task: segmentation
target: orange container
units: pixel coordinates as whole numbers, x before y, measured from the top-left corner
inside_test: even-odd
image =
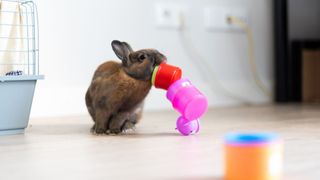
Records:
[[[228,180],[278,180],[282,179],[282,175],[283,143],[277,135],[270,133],[260,133],[256,134],[230,134],[226,136],[225,141],[225,179]]]

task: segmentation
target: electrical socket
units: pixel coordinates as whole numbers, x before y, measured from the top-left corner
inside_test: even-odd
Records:
[[[156,3],[155,6],[156,22],[156,26],[159,28],[172,29],[176,29],[180,28],[182,24],[181,20],[181,16],[185,13],[187,8],[186,7],[184,4],[176,3],[171,3],[167,2],[169,3]]]
[[[243,21],[248,25],[249,25],[249,15],[248,10],[244,8],[234,7],[208,7],[204,9],[204,20],[205,28],[209,31],[237,31],[242,30],[237,26],[228,22],[228,17],[233,16],[237,17]]]

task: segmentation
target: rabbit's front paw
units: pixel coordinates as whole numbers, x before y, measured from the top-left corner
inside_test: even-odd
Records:
[[[123,131],[119,128],[114,128],[116,129],[109,129],[108,132],[110,134],[119,134]]]
[[[125,120],[121,126],[119,123],[119,127],[114,127],[109,129],[110,134],[117,134],[127,131],[125,130],[133,129],[135,125],[135,123],[134,123],[129,120]]]
[[[106,129],[102,128],[97,128],[94,130],[94,134],[99,134],[97,135],[101,134],[104,134],[106,131]]]
[[[94,124],[90,131],[91,131],[92,134],[99,135],[106,133],[106,129],[104,128],[99,128],[95,125],[97,124]]]
[[[110,125],[109,130],[108,130],[110,134],[118,134],[122,132],[123,132],[125,123],[128,121],[128,120],[120,115],[120,116],[117,117],[112,119]]]
[[[131,113],[123,112],[118,114],[112,118],[109,126],[109,130],[111,134],[118,134],[129,129],[133,129],[135,125],[137,122],[137,117],[138,117],[135,113]]]

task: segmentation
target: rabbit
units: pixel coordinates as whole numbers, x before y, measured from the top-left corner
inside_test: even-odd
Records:
[[[96,70],[93,76],[92,81],[86,93],[85,100],[88,111],[94,122],[91,132],[95,134],[118,134],[123,132],[128,129],[132,129],[138,123],[142,116],[143,105],[145,97],[147,96],[152,86],[151,81],[153,71],[156,66],[167,60],[166,57],[155,49],[145,49],[134,51],[128,43],[114,40],[111,44],[113,50],[117,56],[122,62],[108,61],[100,65]]]

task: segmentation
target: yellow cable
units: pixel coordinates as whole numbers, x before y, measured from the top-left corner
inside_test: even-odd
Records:
[[[270,90],[262,83],[257,72],[257,68],[256,63],[254,51],[254,45],[252,32],[248,25],[245,22],[238,18],[234,16],[229,16],[228,18],[228,22],[234,24],[238,26],[246,32],[248,42],[248,46],[249,62],[254,79],[254,80],[256,84],[261,90],[262,92],[270,98],[272,98],[272,94]]]
[[[191,58],[189,58],[200,71],[200,74],[204,76],[202,77],[209,82],[208,83],[213,90],[213,87],[209,80],[211,80],[215,81],[215,87],[219,89],[221,93],[222,93],[230,98],[231,98],[240,102],[245,105],[249,105],[254,104],[249,100],[233,93],[226,88],[224,86],[218,79],[215,73],[214,69],[211,69],[209,64],[201,54],[197,52],[195,47],[194,47],[192,41],[191,43],[185,34],[184,35],[185,25],[184,18],[182,14],[180,14],[180,24],[181,22],[179,29],[179,38],[181,42],[182,46],[185,51],[185,53]],[[197,61],[194,60],[196,59],[200,59],[201,64]],[[206,74],[206,73],[210,72],[210,75]],[[202,67],[201,63],[202,64],[204,65]]]

